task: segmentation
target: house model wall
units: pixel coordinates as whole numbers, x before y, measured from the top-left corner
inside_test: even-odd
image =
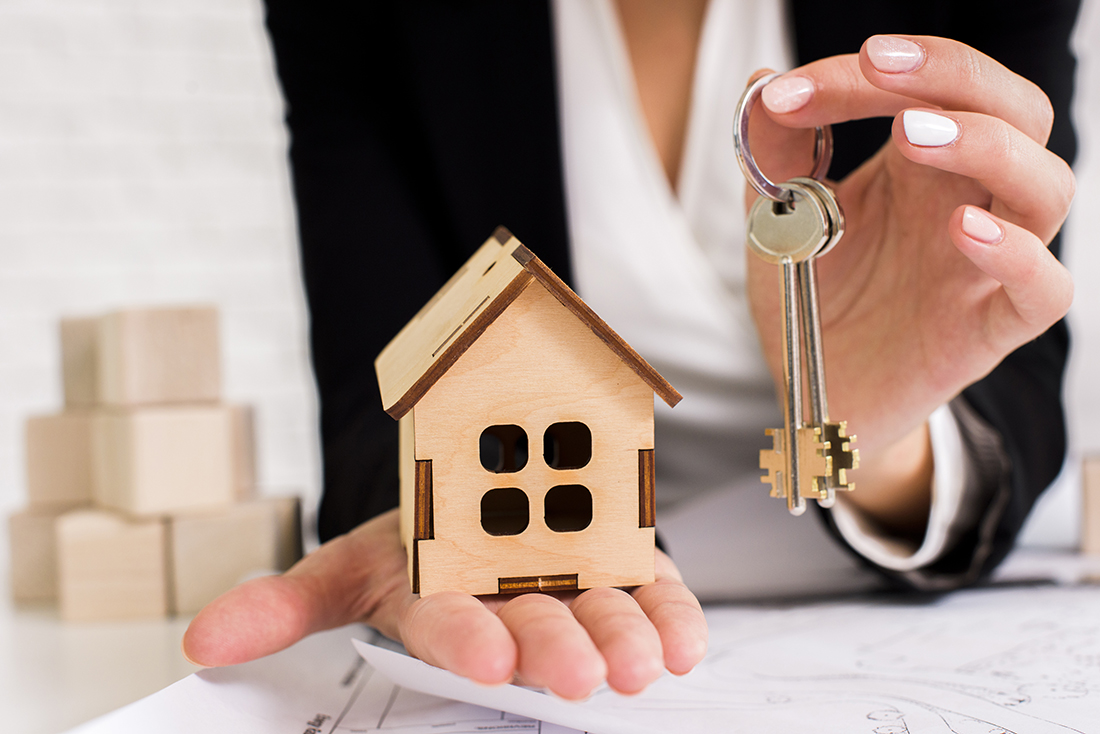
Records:
[[[675,406],[681,396],[507,230],[500,228],[381,353],[376,364],[385,409],[400,421],[401,535],[408,553],[411,589],[424,595],[447,589],[479,594],[642,584],[654,579],[654,496],[653,393]]]

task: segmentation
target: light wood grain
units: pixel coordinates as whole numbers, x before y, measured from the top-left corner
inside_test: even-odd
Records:
[[[1093,455],[1084,457],[1082,467],[1082,498],[1083,502],[1082,523],[1082,539],[1081,546],[1082,552],[1092,554],[1100,554],[1100,456]]]
[[[584,323],[605,345],[637,373],[669,407],[674,407],[682,399],[682,395],[650,365],[555,274],[526,248],[520,245],[513,254],[531,275],[568,310]]]
[[[164,521],[157,519],[137,521],[105,510],[81,510],[64,515],[57,520],[57,535],[60,613],[65,621],[94,621],[162,617],[168,612]]]
[[[397,420],[406,414],[500,314],[535,280],[551,294],[645,382],[672,408],[683,397],[554,273],[502,226],[490,238],[386,347],[375,361],[384,410]]]
[[[239,501],[245,501],[255,498],[256,494],[255,414],[251,406],[235,404],[229,406],[230,416],[235,497]]]
[[[513,237],[510,248],[491,236],[467,262],[398,334],[379,356],[375,363],[384,408],[393,415],[396,407],[427,374],[430,382],[449,366],[475,334],[466,336],[481,314],[494,304],[498,310],[504,306],[498,299],[518,277],[525,275],[523,268],[510,254],[518,243]],[[400,409],[395,416],[400,418],[408,409]]]
[[[417,542],[421,594],[450,589],[476,593],[496,593],[500,578],[566,576],[577,573],[579,586],[631,585],[652,581],[654,570],[654,528],[639,528],[639,449],[653,449],[653,390],[590,329],[541,286],[528,287],[435,384],[415,407],[415,460],[432,460],[434,539]],[[481,466],[478,447],[481,430],[493,424],[517,424],[527,432],[531,449],[528,464],[519,472],[494,474]],[[490,536],[481,528],[480,503],[483,493],[495,487],[519,487],[528,494],[532,518],[526,530],[516,536]],[[593,453],[590,463],[581,469],[554,470],[542,458],[542,436],[551,424],[571,421],[584,422],[592,431]],[[551,532],[543,520],[543,499],[550,487],[568,484],[585,485],[593,495],[593,521],[585,530],[566,533]]]
[[[411,587],[415,593],[418,589],[418,581],[416,572],[417,558],[416,552],[415,527],[415,410],[403,416],[399,421],[399,531],[403,545],[407,554],[407,569]]]
[[[113,406],[133,406],[178,403],[214,402],[221,397],[221,376],[218,314],[214,307],[126,309],[106,315],[99,322],[98,345],[99,364],[98,391],[102,403]]]
[[[251,574],[279,571],[279,560],[277,507],[271,502],[255,501],[241,503],[221,511],[173,516],[169,522],[169,549],[172,609],[177,614],[193,614]]]
[[[49,510],[73,507],[90,504],[92,499],[92,453],[93,411],[73,410],[51,415],[29,417],[25,424],[25,458],[28,504],[32,509]]]
[[[9,516],[9,538],[10,542],[12,599],[17,602],[36,602],[55,601],[57,597],[57,546],[55,524],[60,512],[25,510]]]
[[[276,521],[276,570],[282,572],[287,570],[304,556],[301,499],[297,496],[279,496],[273,497],[256,498],[253,502],[270,504],[274,509]]]
[[[69,408],[89,408],[99,404],[98,367],[98,339],[99,317],[81,317],[79,318],[62,318],[60,324],[60,337],[63,389],[65,405]]]
[[[97,504],[137,515],[152,515],[199,509],[213,509],[230,505],[236,498],[231,409],[223,406],[159,407],[99,411],[95,417],[93,433],[93,493]]]

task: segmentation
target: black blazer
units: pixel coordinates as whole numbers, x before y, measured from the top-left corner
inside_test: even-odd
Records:
[[[548,2],[408,0],[390,3],[266,0],[268,27],[286,103],[304,282],[310,310],[312,358],[320,397],[324,484],[318,531],[324,541],[397,504],[397,424],[382,411],[372,363],[385,344],[499,224],[505,224],[567,282],[571,277],[559,135],[552,26]],[[955,38],[982,50],[1041,86],[1051,98],[1057,115],[1049,147],[1070,162],[1076,149],[1068,112],[1075,61],[1067,48],[1078,1],[932,0],[917,5],[865,0],[791,0],[790,9],[799,63],[856,50],[873,33],[931,34]],[[965,391],[965,399],[1001,436],[1012,465],[1010,497],[995,509],[995,550],[982,564],[986,572],[1004,557],[1036,498],[1058,473],[1066,450],[1060,390],[1069,341],[1061,322],[1044,335],[1011,355],[990,375]],[[837,125],[832,178],[841,178],[880,147],[890,134],[888,119]],[[966,537],[932,570],[948,579],[971,566],[978,542],[977,532]]]

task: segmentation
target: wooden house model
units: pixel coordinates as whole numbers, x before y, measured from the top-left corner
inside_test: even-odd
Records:
[[[682,396],[505,228],[499,228],[378,356],[376,367],[385,411],[400,422],[401,537],[408,552],[411,589],[424,595],[445,590],[482,594],[643,584],[654,580],[654,473],[653,392],[672,407]]]

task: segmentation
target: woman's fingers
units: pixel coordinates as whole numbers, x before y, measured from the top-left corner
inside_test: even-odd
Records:
[[[517,666],[517,644],[504,622],[477,598],[456,592],[442,592],[424,597],[409,606],[401,618],[400,636],[409,652],[424,661],[484,684],[500,684],[510,681]]]
[[[1053,238],[1067,215],[1075,187],[1073,172],[1063,160],[1001,119],[977,113],[910,109],[895,118],[892,137],[903,156],[914,162],[977,180],[991,193],[996,202],[994,210],[1032,231],[1047,243]],[[998,205],[1006,211],[997,211]]]
[[[1068,311],[1073,295],[1073,284],[1069,272],[1050,252],[1042,241],[1031,232],[974,206],[966,205],[955,210],[949,223],[949,233],[957,248],[980,269],[1002,285],[988,296],[984,323],[986,341],[996,355],[1003,354],[1039,335]]]
[[[607,664],[589,635],[566,605],[554,597],[542,594],[523,594],[507,602],[498,612],[499,617],[513,637],[518,648],[517,672],[526,683],[547,688],[562,698],[576,700],[585,698],[606,678],[608,671]]]
[[[929,36],[875,36],[866,41],[860,53],[826,58],[795,69],[769,84],[762,92],[762,100],[772,119],[786,127],[806,128],[872,117],[893,116],[907,107],[935,107],[973,112],[1000,118],[1041,145],[1045,145],[1053,120],[1050,102],[1037,86],[989,57],[957,41]]]
[[[820,59],[786,73],[769,83],[761,92],[761,99],[773,120],[787,127],[806,128],[874,117],[890,117],[906,107],[929,103],[923,100],[879,89],[861,74],[858,53]]]
[[[185,655],[198,665],[217,666],[241,663],[281,650],[313,632],[361,620],[405,644],[410,653],[432,664],[485,684],[505,683],[517,673],[526,681],[569,699],[584,698],[605,679],[616,691],[638,692],[660,675],[664,663],[674,672],[685,672],[697,662],[705,648],[706,630],[698,604],[682,584],[666,555],[657,554],[657,584],[637,589],[634,598],[619,589],[592,589],[573,598],[570,605],[545,594],[527,594],[505,600],[495,597],[480,599],[452,591],[418,598],[409,591],[405,555],[398,538],[396,513],[391,511],[326,544],[283,575],[258,579],[233,589],[203,609],[188,628],[183,644]]]
[[[506,600],[495,597],[481,599],[451,591],[418,598],[409,591],[405,555],[398,536],[396,512],[389,512],[324,545],[284,575],[261,578],[239,586],[208,605],[194,619],[183,639],[184,654],[193,662],[210,667],[241,663],[278,651],[319,630],[363,620],[390,637],[402,640],[410,653],[430,663],[484,684],[505,683],[518,673],[526,682],[545,687],[566,699],[583,699],[605,680],[617,691],[636,693],[657,678],[666,664],[672,672],[684,673],[697,663],[705,649],[706,627],[698,604],[680,581],[675,569],[665,554],[657,554],[657,583],[634,590],[634,597],[618,589],[593,589],[576,596],[569,604],[545,594],[526,594]]]
[[[486,684],[507,681],[515,671],[525,683],[545,687],[566,699],[582,699],[604,681],[621,693],[637,693],[659,677],[665,667],[677,674],[686,673],[701,660],[706,648],[706,624],[699,604],[683,584],[667,556],[659,553],[657,583],[636,588],[632,595],[615,588],[590,589],[565,602],[545,594],[525,594],[501,603],[496,596],[487,602],[462,594],[446,592],[425,597],[411,605],[401,623],[401,636],[410,652],[430,663]]]
[[[517,645],[517,672],[526,683],[546,687],[564,698],[582,699],[605,679],[612,688],[623,693],[638,693],[659,676],[664,666],[676,675],[688,672],[705,656],[707,636],[706,621],[698,602],[682,582],[667,555],[657,552],[657,582],[636,588],[632,594],[609,588],[592,589],[577,596],[568,606],[554,598],[543,594],[526,594],[510,600],[496,611]],[[453,648],[448,631],[412,644],[408,640],[412,624],[402,628],[409,650],[432,663],[475,678],[455,665],[465,653],[452,650],[450,659],[437,655],[440,648]],[[413,606],[413,610],[447,595],[429,596]],[[454,619],[452,613],[440,611],[436,616],[441,623]],[[482,653],[485,644],[470,645]],[[420,627],[426,614],[416,620]],[[462,622],[458,627],[474,625]]]
[[[655,583],[639,587],[633,591],[634,599],[653,625],[661,641],[665,668],[677,675],[686,674],[702,660],[706,652],[708,636],[706,619],[696,598],[684,584],[671,559],[663,552],[657,550]]]
[[[874,36],[866,41],[858,57],[862,74],[871,84],[885,92],[922,100],[927,105],[979,113],[1002,119],[1041,145],[1046,145],[1053,121],[1053,110],[1048,98],[1038,86],[1008,69],[990,57],[958,41],[930,36]]]
[[[570,605],[570,609],[579,623],[583,626],[607,664],[607,681],[610,687],[622,693],[630,694],[639,692],[660,676],[664,668],[664,658],[661,640],[656,629],[634,598],[622,590],[613,588],[598,588],[581,593]]]

